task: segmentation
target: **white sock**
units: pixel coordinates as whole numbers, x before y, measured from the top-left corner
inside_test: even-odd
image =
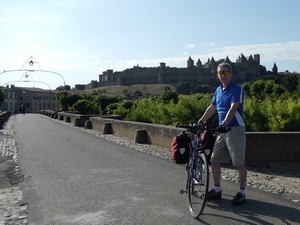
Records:
[[[215,192],[220,192],[221,190],[220,185],[214,185],[214,188]]]
[[[239,191],[242,195],[245,195],[245,188],[240,188]]]

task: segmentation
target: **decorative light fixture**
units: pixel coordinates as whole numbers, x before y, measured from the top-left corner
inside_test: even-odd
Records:
[[[24,70],[35,71],[40,71],[41,69],[39,64],[33,56],[30,56],[23,64],[23,68]]]
[[[30,77],[33,82],[33,78],[31,74],[26,71],[20,78],[20,81],[29,82],[30,81]]]
[[[63,81],[63,87],[65,87],[65,80],[63,76],[59,73],[54,71],[46,70],[42,70],[38,61],[32,56],[31,56],[23,63],[23,67],[21,69],[15,70],[17,69],[11,70],[5,70],[2,72],[0,72],[0,75],[4,73],[12,72],[16,72],[23,71],[26,73],[21,76],[20,81],[22,81],[22,78],[25,79],[25,82],[29,82],[30,74],[27,72],[42,72],[55,74],[61,77]]]
[[[34,62],[31,60],[30,59],[29,65],[32,66],[33,66]]]

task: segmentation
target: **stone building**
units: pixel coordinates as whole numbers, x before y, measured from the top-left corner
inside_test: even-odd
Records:
[[[132,68],[119,72],[115,72],[110,69],[99,75],[99,81],[93,81],[89,84],[85,85],[85,89],[107,86],[122,85],[147,84],[169,84],[192,83],[196,82],[202,84],[216,85],[218,82],[216,74],[218,64],[222,62],[226,62],[232,65],[235,80],[239,82],[245,82],[253,80],[264,74],[261,74],[260,55],[256,54],[246,57],[242,54],[240,54],[234,63],[227,56],[225,60],[216,61],[213,57],[203,64],[200,59],[197,60],[196,65],[193,59],[190,56],[187,61],[187,66],[183,68],[171,67],[166,66],[166,62],[161,62],[158,67],[141,67],[137,65]]]
[[[20,113],[20,105],[24,105],[27,113],[34,113],[40,110],[49,109],[54,110],[58,109],[58,102],[56,96],[56,92],[51,90],[46,90],[38,88],[18,87],[11,85],[10,87],[8,86],[2,88],[4,95],[4,102],[2,103],[1,110],[10,112],[15,113]]]

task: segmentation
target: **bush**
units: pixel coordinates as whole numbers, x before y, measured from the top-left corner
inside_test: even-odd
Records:
[[[93,101],[87,100],[79,100],[73,104],[72,109],[73,111],[77,111],[81,114],[97,114],[99,113],[97,103],[96,105]]]

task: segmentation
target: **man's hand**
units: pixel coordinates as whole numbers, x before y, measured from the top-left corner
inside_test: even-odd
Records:
[[[219,126],[215,129],[220,133],[226,133],[228,131],[226,126],[222,125]]]

